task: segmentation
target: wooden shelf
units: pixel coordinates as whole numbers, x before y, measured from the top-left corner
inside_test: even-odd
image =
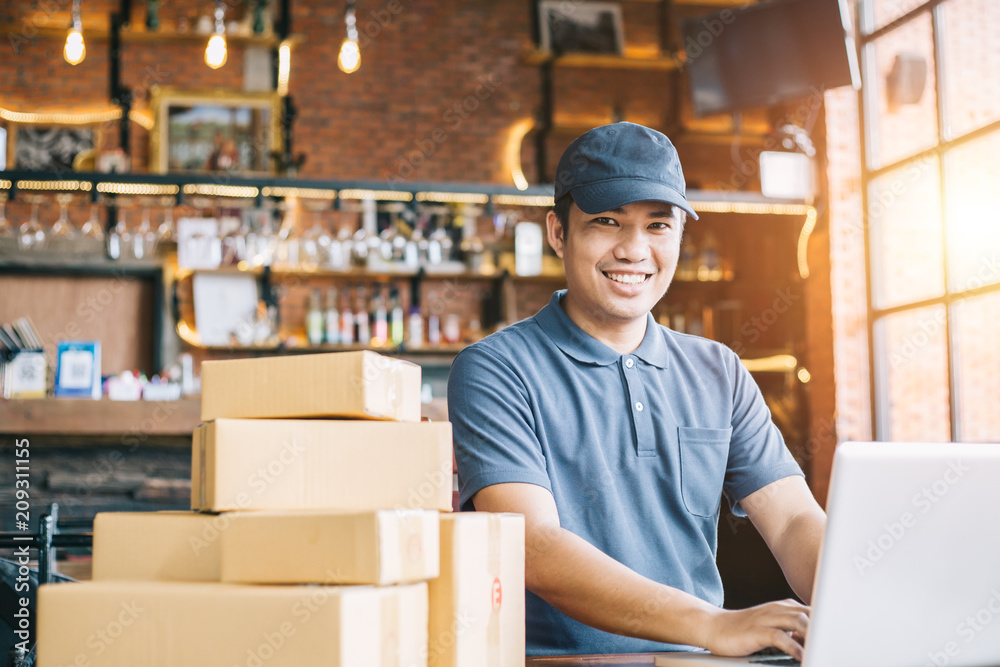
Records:
[[[0,400],[0,431],[20,437],[29,437],[33,435],[87,436],[121,436],[134,435],[140,438],[160,436],[189,436],[200,421],[200,399],[187,398],[176,401],[122,401],[51,398],[31,399]]]
[[[534,50],[525,54],[521,61],[532,66],[550,62],[556,66],[566,67],[653,70],[669,71],[678,69],[679,62],[673,59],[662,57],[641,57],[607,54],[571,53],[557,55],[550,51]]]

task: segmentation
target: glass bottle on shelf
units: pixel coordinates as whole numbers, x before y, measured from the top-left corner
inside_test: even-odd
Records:
[[[371,345],[376,346],[385,346],[388,341],[388,319],[384,296],[379,288],[375,286],[372,302],[372,311],[371,315],[372,331]]]
[[[353,241],[353,235],[349,226],[342,221],[341,226],[337,234],[337,240],[340,246],[340,263],[336,266],[331,266],[331,268],[342,270],[346,270],[352,265]]]
[[[463,207],[461,215],[456,218],[456,222],[461,218],[462,238],[460,248],[467,270],[477,273],[482,270],[484,262],[485,247],[477,232],[477,217],[482,210],[475,207],[467,205]]]
[[[352,289],[348,286],[343,289],[341,293],[342,300],[341,305],[340,343],[344,345],[352,345],[355,341],[355,320],[352,308]]]
[[[438,347],[441,343],[441,335],[439,318],[436,314],[432,313],[428,316],[427,325],[427,342],[430,347]]]
[[[371,341],[370,321],[368,311],[368,307],[366,289],[364,285],[360,285],[355,292],[356,300],[354,311],[357,331],[356,340],[359,345],[369,345]]]
[[[323,340],[324,319],[323,314],[320,308],[320,290],[317,288],[312,288],[309,298],[307,315],[306,316],[306,330],[307,338],[310,344],[315,346],[321,344]]]
[[[419,349],[423,347],[424,342],[423,319],[418,305],[411,306],[408,321],[407,346],[411,349]]]
[[[723,272],[721,260],[717,242],[715,235],[710,231],[705,235],[699,255],[697,274],[698,281],[718,281],[723,279]]]
[[[690,232],[684,234],[680,248],[678,263],[675,275],[676,279],[680,281],[693,281],[697,279],[698,257],[697,248],[691,236]]]
[[[390,301],[390,341],[392,345],[397,347],[403,344],[404,340],[404,313],[401,303],[398,289],[393,288],[391,292]]]
[[[277,233],[278,240],[274,263],[288,269],[295,269],[299,267],[300,263],[300,259],[301,241],[295,228],[294,216],[286,214],[283,219],[281,227]]]
[[[334,286],[327,289],[326,302],[326,308],[324,314],[324,338],[326,343],[331,344],[336,344],[340,342],[340,322],[339,313],[337,307],[337,290]]]
[[[368,267],[371,257],[377,256],[380,243],[377,228],[377,212],[375,200],[362,200],[362,224],[352,238],[352,265],[360,267]]]

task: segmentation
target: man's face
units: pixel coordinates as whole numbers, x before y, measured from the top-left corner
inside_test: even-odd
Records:
[[[683,226],[674,207],[664,203],[647,201],[628,204],[621,208],[592,215],[584,213],[574,202],[569,211],[568,229],[564,230],[551,211],[547,220],[548,241],[564,263],[568,286],[567,311],[571,316],[580,315],[596,326],[606,324],[617,327],[643,318],[667,291],[677,265]]]

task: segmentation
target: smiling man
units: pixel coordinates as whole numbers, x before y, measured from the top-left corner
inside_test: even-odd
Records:
[[[732,351],[720,344],[658,326],[649,311],[667,291],[675,270],[686,216],[697,217],[685,198],[685,184],[677,152],[664,134],[629,122],[594,129],[575,140],[560,159],[555,190],[556,204],[546,221],[549,243],[564,262],[568,289],[555,293],[545,309],[465,349],[453,363],[448,387],[463,510],[524,513],[526,520],[527,645],[529,655],[619,653],[678,650],[697,645],[725,655],[744,655],[772,645],[800,658],[810,608],[789,599],[738,611],[722,610],[723,590],[715,559],[720,506],[723,495],[737,514],[746,513],[761,533],[797,594],[808,603],[825,519],[773,422],[756,384]]]

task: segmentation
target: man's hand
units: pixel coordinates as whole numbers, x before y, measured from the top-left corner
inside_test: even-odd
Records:
[[[790,599],[765,604],[741,610],[719,610],[710,621],[704,647],[716,655],[731,656],[744,656],[768,647],[776,647],[798,660],[802,659],[804,641],[808,631],[810,608]]]

